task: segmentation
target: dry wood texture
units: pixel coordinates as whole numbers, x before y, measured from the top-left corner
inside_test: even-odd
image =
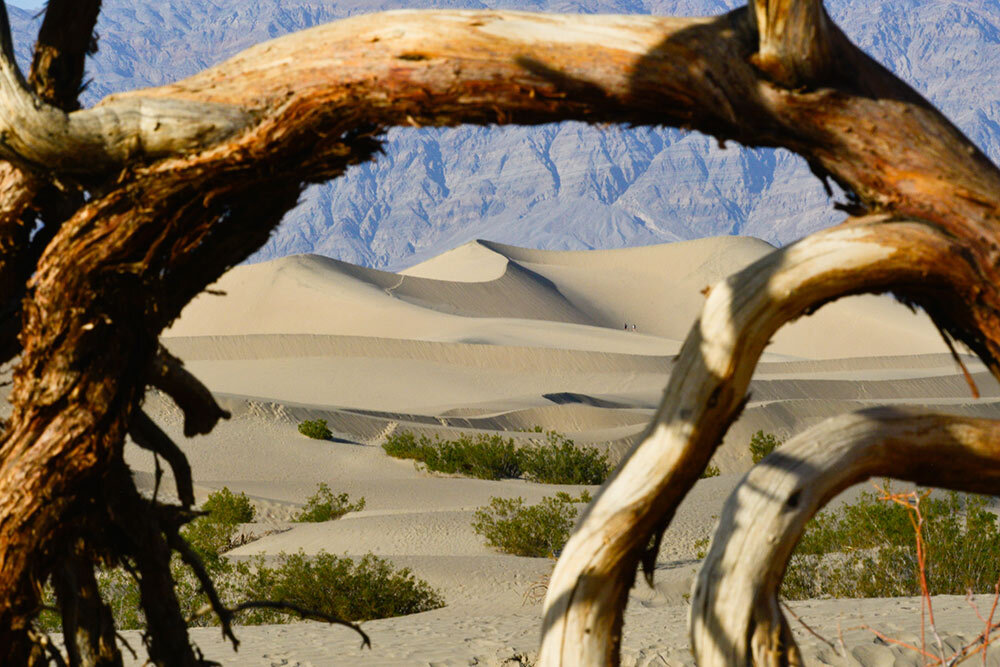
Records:
[[[650,535],[666,526],[683,497],[704,470],[730,423],[739,415],[755,365],[773,333],[785,323],[836,296],[891,287],[910,294],[910,290],[934,292],[945,284],[976,284],[975,267],[953,260],[956,247],[951,237],[928,225],[873,217],[821,232],[769,255],[712,288],[701,315],[683,345],[657,415],[641,441],[585,513],[557,565],[548,587],[541,664],[599,664],[617,661],[625,599],[635,577],[635,567]]]
[[[543,657],[545,664],[603,664],[616,661],[626,592],[649,536],[663,529],[739,409],[756,360],[771,333],[784,322],[845,293],[891,290],[926,308],[941,326],[969,345],[1000,375],[1000,306],[999,171],[957,129],[921,97],[854,47],[829,20],[819,0],[755,0],[752,7],[711,18],[565,16],[493,11],[394,12],[355,17],[260,45],[176,84],[113,96],[91,109],[76,108],[83,56],[93,45],[97,0],[49,0],[29,79],[14,64],[5,11],[0,3],[0,158],[8,160],[0,172],[0,358],[10,359],[20,351],[11,400],[14,408],[0,441],[0,663],[22,664],[40,655],[29,626],[38,608],[38,585],[52,575],[88,582],[85,563],[130,562],[138,573],[150,629],[149,655],[157,665],[195,665],[166,566],[180,520],[179,508],[151,507],[139,498],[121,460],[122,441],[129,430],[170,458],[189,501],[183,458],[138,411],[147,383],[161,387],[185,410],[187,434],[207,432],[224,414],[201,384],[158,349],[157,337],[194,295],[261,245],[307,183],[330,179],[379,152],[378,134],[388,125],[539,123],[570,119],[679,126],[758,146],[784,146],[804,156],[818,175],[835,179],[850,195],[845,208],[862,217],[767,258],[734,281],[716,287],[687,343],[655,422],[629,460],[591,509],[560,561],[547,604]],[[70,655],[101,655],[113,663],[102,613],[94,612],[88,628],[68,627],[66,637],[81,637]],[[71,619],[96,603],[59,599]]]
[[[849,486],[873,476],[890,476],[923,484],[991,494],[1000,491],[1000,421],[941,415],[925,415],[899,408],[878,408],[828,420],[791,439],[747,474],[725,504],[716,536],[696,581],[691,612],[692,649],[699,665],[786,665],[803,663],[789,627],[779,607],[777,593],[789,558],[808,521],[830,498]]]

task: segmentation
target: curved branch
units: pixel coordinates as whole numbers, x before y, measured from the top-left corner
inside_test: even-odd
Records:
[[[185,437],[210,433],[220,419],[229,419],[230,413],[220,407],[208,388],[197,378],[185,369],[182,361],[171,354],[161,345],[151,366],[149,380],[151,385],[163,391],[173,399],[185,415],[184,426]]]
[[[665,529],[682,498],[698,479],[729,426],[741,410],[756,362],[773,333],[782,325],[834,298],[853,293],[899,290],[919,300],[933,301],[934,290],[947,283],[961,295],[974,293],[979,287],[976,268],[955,259],[953,238],[929,225],[870,218],[818,233],[771,254],[712,288],[700,317],[688,335],[671,375],[661,406],[643,438],[593,502],[567,544],[551,578],[547,594],[540,661],[542,665],[617,663],[624,607],[640,556],[652,533]]]
[[[68,113],[44,102],[29,89],[14,59],[8,16],[5,5],[0,7],[0,157],[20,165],[40,170],[93,173],[121,166],[131,161],[161,157],[194,151],[223,141],[247,127],[253,117],[241,108],[215,103],[196,103],[165,99],[155,100],[133,99],[117,105]]]
[[[147,450],[163,456],[170,466],[174,477],[179,499],[185,507],[190,508],[195,502],[190,464],[182,451],[159,427],[144,411],[138,409],[132,412],[129,433],[137,445]]]
[[[885,475],[926,485],[989,494],[1000,492],[1000,421],[943,415],[925,415],[895,408],[878,408],[827,420],[795,437],[752,469],[735,489],[724,506],[715,538],[696,580],[691,608],[691,642],[698,665],[784,665],[802,664],[791,631],[779,607],[777,595],[788,561],[809,519],[841,490],[873,476]]]

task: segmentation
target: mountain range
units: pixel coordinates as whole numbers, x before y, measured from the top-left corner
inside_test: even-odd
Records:
[[[396,270],[477,238],[542,249],[616,248],[719,235],[750,235],[780,246],[843,218],[802,159],[784,150],[746,149],[731,143],[724,148],[705,135],[662,128],[593,127],[578,122],[534,127],[463,127],[451,129],[391,128],[385,138],[385,154],[375,162],[355,167],[335,182],[310,188],[254,259],[261,260],[309,251],[361,265]],[[396,8],[486,8],[573,13],[643,13],[673,15],[714,15],[738,5],[729,0],[420,0],[412,2],[372,0],[105,0],[98,28],[100,50],[87,62],[90,81],[83,98],[88,105],[113,92],[166,83],[206,68],[255,43],[347,16]],[[937,105],[996,162],[1000,157],[1000,0],[828,0],[827,10],[851,39]],[[18,59],[27,62],[39,19],[32,12],[9,7]]]

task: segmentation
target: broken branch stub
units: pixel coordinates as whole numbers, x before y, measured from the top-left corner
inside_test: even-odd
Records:
[[[826,13],[821,0],[754,0],[749,14],[758,34],[758,49],[751,61],[773,80],[788,87],[801,86],[820,82],[831,73],[833,62],[833,48],[834,28]]]
[[[808,520],[841,490],[870,477],[884,475],[925,485],[996,495],[1000,490],[1000,421],[930,414],[896,408],[878,408],[829,419],[791,439],[750,471],[732,493],[724,506],[713,542],[695,582],[691,613],[691,647],[698,665],[711,666],[754,664],[779,666],[803,664],[792,634],[778,603],[778,593],[786,566]]]

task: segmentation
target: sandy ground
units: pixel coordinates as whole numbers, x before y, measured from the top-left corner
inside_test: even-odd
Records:
[[[537,648],[541,606],[528,595],[554,566],[550,560],[507,556],[489,549],[470,527],[474,511],[495,495],[535,501],[565,488],[513,480],[490,482],[429,474],[385,455],[379,444],[399,428],[441,437],[472,430],[531,439],[536,425],[606,449],[616,461],[636,442],[658,403],[677,351],[704,299],[702,289],[772,249],[753,239],[727,237],[643,248],[592,252],[547,252],[476,241],[395,275],[314,256],[297,256],[234,269],[215,286],[226,296],[205,294],[193,302],[163,340],[234,414],[207,437],[183,440],[177,408],[155,392],[147,398],[147,410],[182,445],[190,459],[199,497],[223,486],[249,494],[260,513],[256,532],[284,529],[229,552],[234,559],[296,551],[360,555],[370,551],[408,568],[442,592],[448,606],[428,613],[364,623],[375,647],[361,652],[351,632],[314,623],[241,629],[239,654],[223,643],[217,629],[197,629],[191,633],[209,658],[233,665],[416,665],[529,664]],[[1000,387],[972,358],[966,360],[983,397],[975,400],[931,322],[884,297],[858,297],[831,304],[777,334],[753,380],[749,404],[715,457],[723,475],[700,482],[681,507],[659,554],[655,586],[636,585],[625,622],[624,664],[689,665],[685,599],[698,564],[696,542],[709,536],[723,500],[749,466],[748,437],[759,428],[785,437],[832,415],[877,404],[904,403],[964,414],[997,415]],[[806,655],[817,664],[918,665],[897,649],[876,642],[866,623],[893,636],[913,638],[921,618],[916,600],[818,600],[791,605],[806,622],[836,643],[839,625],[851,657],[845,661],[796,624]],[[288,519],[321,482],[367,501],[365,510],[325,524],[288,524]],[[938,598],[936,610],[947,641],[963,641],[982,627],[964,598]],[[338,441],[309,441],[295,427],[306,418],[326,418]],[[132,446],[126,454],[142,485],[152,488],[153,460]]]

